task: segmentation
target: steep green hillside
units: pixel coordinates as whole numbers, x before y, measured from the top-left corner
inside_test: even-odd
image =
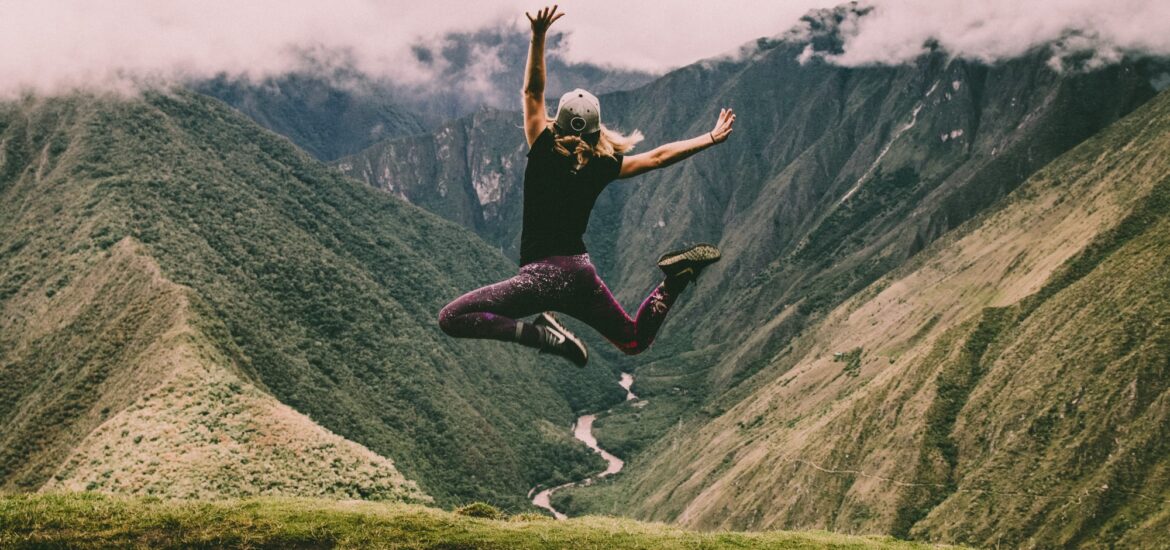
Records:
[[[6,486],[33,490],[51,473],[43,487],[97,490],[179,497],[241,496],[257,494],[405,500],[429,500],[385,458],[327,431],[279,402],[240,375],[194,323],[193,292],[164,278],[159,268],[129,236],[100,254],[88,254],[79,270],[51,281],[47,289],[5,303],[4,399],[6,420],[0,443],[0,466]]]
[[[167,503],[145,499],[117,499],[92,495],[39,495],[35,496],[0,497],[0,544],[7,548],[43,547],[96,548],[127,547],[174,548],[478,548],[521,549],[571,548],[607,550],[628,548],[649,549],[699,548],[842,549],[880,548],[901,549],[925,548],[929,546],[880,537],[858,537],[815,532],[727,533],[701,533],[628,520],[594,517],[558,522],[546,517],[527,515],[503,519],[480,519],[419,506],[301,499],[256,499],[210,503]]]
[[[1170,407],[1170,346],[1165,328],[1170,322],[1170,93],[1165,93],[1040,170],[995,208],[936,242],[906,265],[857,294],[768,358],[768,365],[745,384],[744,396],[726,395],[710,407],[712,419],[679,426],[634,459],[624,480],[567,494],[578,510],[614,511],[706,528],[822,528],[847,532],[886,532],[923,539],[1007,547],[1152,546],[1164,544],[1170,485],[1167,448]],[[763,340],[774,324],[755,328],[750,339]]]
[[[258,83],[221,77],[191,85],[194,90],[220,99],[267,128],[286,137],[318,159],[331,160],[357,152],[380,140],[411,135],[425,131],[424,123],[416,113],[357,75],[338,70],[332,75],[290,74]]]
[[[572,439],[568,429],[575,408],[596,407],[622,399],[612,373],[597,369],[580,370],[498,343],[455,341],[439,333],[434,318],[441,305],[464,291],[513,273],[514,265],[453,224],[336,174],[217,101],[181,91],[131,100],[85,97],[27,98],[0,106],[0,453],[0,485],[28,490],[44,486],[71,454],[101,463],[147,462],[132,469],[140,489],[155,475],[146,458],[111,447],[136,444],[155,453],[242,441],[257,428],[281,441],[302,418],[233,419],[232,414],[283,414],[270,395],[330,431],[395,461],[395,466],[443,505],[479,498],[519,509],[532,485],[568,479],[596,466],[597,459]],[[307,434],[289,445],[293,459],[311,462],[329,437]],[[355,476],[354,483],[380,483],[362,466],[324,463],[332,472]],[[91,472],[64,469],[57,480],[64,484],[95,481]],[[231,484],[223,493],[248,492],[284,475]],[[153,418],[191,427],[174,442]],[[210,385],[183,391],[177,377],[193,375]],[[123,246],[142,259],[117,261]],[[262,462],[273,457],[251,447],[252,459]],[[190,336],[174,336],[174,326],[189,326]],[[124,477],[102,487],[129,487]],[[161,403],[150,396],[173,389]],[[257,436],[251,445],[274,443]]]

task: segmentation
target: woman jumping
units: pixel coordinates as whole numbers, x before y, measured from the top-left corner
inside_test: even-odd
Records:
[[[635,320],[628,316],[595,271],[582,239],[595,201],[606,185],[615,179],[632,177],[679,161],[729,138],[735,118],[731,109],[723,109],[713,130],[698,137],[664,145],[646,153],[624,156],[643,137],[639,131],[624,136],[601,125],[599,100],[580,88],[562,95],[555,119],[548,119],[544,96],[545,78],[544,37],[551,24],[563,16],[556,7],[541,9],[535,17],[526,13],[532,30],[523,95],[526,140],[530,147],[523,185],[524,201],[519,275],[467,293],[443,308],[438,319],[443,332],[455,337],[513,341],[570,359],[578,366],[585,366],[589,354],[581,340],[565,328],[549,311],[563,312],[590,325],[626,354],[637,354],[648,348],[675,299],[705,266],[720,259],[720,251],[710,244],[701,244],[662,255],[657,262],[666,277],[640,305]],[[520,319],[538,314],[531,324]]]

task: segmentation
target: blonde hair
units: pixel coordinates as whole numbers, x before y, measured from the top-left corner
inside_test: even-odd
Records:
[[[565,156],[577,155],[577,164],[583,167],[593,156],[603,156],[612,157],[616,154],[624,154],[632,149],[645,138],[638,129],[626,134],[612,130],[601,124],[597,143],[591,147],[585,140],[578,136],[556,136],[555,126],[551,128],[554,135],[554,150]],[[548,118],[550,126],[555,122],[555,118]]]

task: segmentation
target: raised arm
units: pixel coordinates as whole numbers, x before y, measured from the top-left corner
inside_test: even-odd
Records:
[[[547,125],[547,115],[544,97],[546,72],[544,55],[545,35],[550,25],[565,14],[556,12],[557,6],[542,8],[535,16],[525,13],[531,24],[532,34],[526,68],[524,86],[522,92],[525,123],[525,132],[528,144],[531,146]]]
[[[732,131],[735,119],[735,115],[730,108],[722,109],[714,129],[707,133],[687,140],[678,141],[666,144],[644,153],[626,156],[623,160],[618,178],[629,178],[656,169],[668,166],[691,156],[704,149],[726,141]]]

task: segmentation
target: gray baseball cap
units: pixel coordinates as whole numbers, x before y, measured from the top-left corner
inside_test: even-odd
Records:
[[[560,135],[589,135],[600,131],[600,105],[598,99],[592,94],[585,90],[579,88],[563,94],[560,99],[555,124]]]

